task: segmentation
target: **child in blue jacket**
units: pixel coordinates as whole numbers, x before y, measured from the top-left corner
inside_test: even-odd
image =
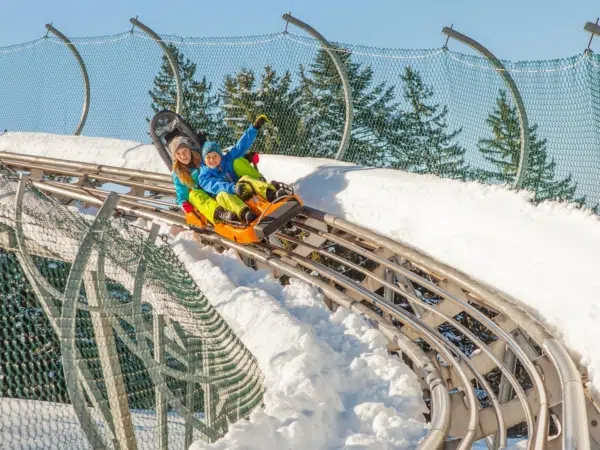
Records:
[[[264,181],[259,172],[255,170],[243,156],[248,152],[256,137],[258,130],[269,120],[266,115],[260,115],[255,121],[244,133],[237,143],[224,155],[218,143],[214,142],[206,142],[202,149],[202,163],[198,179],[199,187],[214,198],[218,204],[227,210],[235,213],[243,222],[251,222],[257,218],[256,214],[244,203],[256,193],[271,203],[285,193],[276,190],[274,186]]]

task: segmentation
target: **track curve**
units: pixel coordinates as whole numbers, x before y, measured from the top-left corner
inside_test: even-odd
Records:
[[[529,449],[560,448],[598,448],[600,441],[600,416],[596,401],[583,385],[580,374],[587,374],[577,358],[514,299],[440,262],[405,243],[395,241],[340,218],[306,207],[302,216],[293,221],[297,233],[280,232],[267,243],[254,246],[241,246],[213,234],[198,233],[199,240],[216,247],[234,249],[248,266],[269,270],[273,275],[299,278],[318,287],[332,310],[341,305],[363,315],[390,340],[389,349],[398,353],[420,377],[430,409],[430,430],[420,448],[471,448],[474,441],[485,438],[489,448],[505,448],[507,441],[507,430],[519,424],[526,427]],[[108,194],[100,186],[110,183],[128,187],[130,192],[123,194],[117,210],[126,217],[161,221],[182,229],[186,227],[182,215],[173,210],[171,178],[167,175],[93,164],[0,152],[0,162],[11,169],[29,172],[29,178],[36,187],[66,204],[76,200],[91,205],[100,205]],[[73,184],[46,180],[46,175],[60,175],[78,179]],[[327,250],[333,247],[339,251],[335,254]],[[458,334],[461,340],[450,339]]]

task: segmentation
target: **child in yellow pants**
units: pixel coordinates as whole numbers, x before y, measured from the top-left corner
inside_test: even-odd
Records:
[[[202,164],[198,178],[199,187],[214,198],[219,205],[228,210],[234,212],[243,222],[251,222],[258,217],[244,202],[256,194],[270,202],[274,201],[286,193],[276,190],[274,186],[264,181],[260,173],[243,157],[249,150],[256,137],[257,130],[269,119],[262,114],[245,132],[237,143],[231,149],[228,153],[223,154],[219,145],[215,142],[206,142],[202,149]]]
[[[238,196],[222,192],[218,194],[215,199],[201,189],[195,189],[190,192],[188,197],[189,201],[196,209],[204,214],[210,220],[214,215],[215,210],[220,206],[235,213],[239,217],[247,206]],[[266,191],[272,191],[273,186],[265,183],[262,175],[258,170],[254,168],[246,158],[242,157],[233,161],[234,172],[240,177],[239,182],[246,182],[250,183],[254,191],[263,198],[271,197],[271,194]]]

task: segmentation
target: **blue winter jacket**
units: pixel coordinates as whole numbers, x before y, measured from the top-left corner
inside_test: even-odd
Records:
[[[209,194],[215,196],[220,192],[235,193],[235,184],[239,178],[236,174],[233,167],[233,161],[245,155],[253,144],[257,134],[257,130],[251,125],[244,133],[235,145],[227,153],[223,155],[219,167],[212,169],[207,166],[203,160],[197,180],[199,187]],[[194,177],[193,171],[191,176]]]
[[[176,193],[176,200],[178,205],[181,206],[184,201],[188,201],[188,198],[190,191],[189,187],[184,184],[179,178],[175,172],[171,173],[174,184]],[[199,168],[195,168],[190,171],[190,174],[196,186],[198,185],[198,176],[200,171]]]

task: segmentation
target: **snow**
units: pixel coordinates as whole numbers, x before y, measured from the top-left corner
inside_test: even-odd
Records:
[[[267,178],[293,183],[307,205],[329,212],[394,239],[405,242],[425,253],[517,299],[571,348],[582,356],[582,362],[588,369],[590,381],[597,393],[600,389],[600,353],[596,348],[596,342],[600,342],[600,328],[596,325],[600,315],[600,278],[597,273],[597,261],[600,254],[600,224],[597,216],[565,204],[549,202],[536,206],[529,202],[530,194],[523,192],[516,193],[500,186],[488,186],[475,182],[466,183],[429,176],[382,169],[366,168],[330,160],[261,155],[260,168]],[[23,133],[7,133],[0,137],[0,150],[43,155],[168,173],[153,147],[130,142],[103,139]],[[261,416],[265,423],[275,426],[267,417]],[[357,414],[363,416],[367,412],[360,410]]]
[[[468,183],[391,170],[367,168],[341,162],[318,159],[262,156],[260,168],[267,178],[292,183],[307,205],[346,219],[396,240],[401,241],[515,298],[569,347],[581,355],[583,365],[587,367],[591,384],[596,393],[600,393],[600,354],[595,343],[600,342],[600,328],[596,325],[600,317],[600,278],[597,272],[600,249],[600,219],[590,212],[559,202],[545,202],[536,206],[529,202],[530,193],[523,191],[518,193],[501,186],[489,186],[474,182]]]
[[[422,413],[427,411],[422,399],[422,390],[417,376],[396,357],[390,356],[386,349],[387,339],[359,316],[342,307],[332,315],[325,305],[321,293],[312,285],[292,279],[287,287],[264,271],[256,271],[243,265],[232,250],[221,254],[194,241],[191,231],[178,234],[171,244],[201,289],[242,341],[255,356],[265,377],[265,408],[255,410],[248,421],[241,421],[231,426],[227,436],[212,445],[197,441],[190,449],[220,449],[253,448],[269,449],[296,448],[332,449],[357,447],[407,449],[416,447],[418,442],[428,431]]]
[[[0,398],[0,442],[3,448],[35,450],[34,449],[56,450],[71,449],[91,449],[71,405],[40,401]],[[156,448],[156,438],[155,433],[156,417],[154,411],[141,411],[137,410],[132,413],[134,428],[139,450],[148,450]],[[183,419],[175,413],[168,413],[168,442],[169,448],[183,448],[185,427]],[[100,422],[100,435],[107,435],[106,431]]]

